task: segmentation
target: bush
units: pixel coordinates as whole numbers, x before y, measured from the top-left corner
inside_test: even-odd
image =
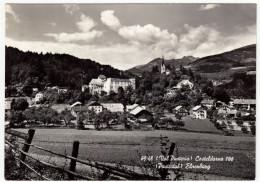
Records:
[[[250,128],[252,135],[255,135],[256,131],[255,123],[252,123],[250,127]]]
[[[246,127],[244,126],[242,126],[241,131],[244,133],[248,133],[248,131]]]
[[[84,124],[82,120],[78,120],[77,123],[77,129],[79,130],[83,130],[84,128]]]
[[[223,129],[222,128],[220,124],[219,123],[215,123],[214,126],[219,130]]]

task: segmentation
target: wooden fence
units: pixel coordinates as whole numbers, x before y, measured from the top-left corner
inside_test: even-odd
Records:
[[[84,175],[76,172],[76,167],[77,163],[79,163],[102,171],[101,179],[104,180],[108,179],[112,175],[115,177],[120,177],[117,179],[134,180],[165,180],[168,173],[168,169],[163,169],[159,171],[159,176],[155,176],[141,173],[124,168],[108,165],[103,163],[86,160],[82,160],[77,158],[79,149],[79,141],[73,141],[72,152],[71,156],[58,153],[52,151],[32,144],[32,141],[34,136],[35,130],[29,129],[27,134],[9,129],[8,128],[5,132],[10,135],[18,137],[25,140],[24,142],[16,141],[17,144],[23,145],[22,149],[21,149],[15,145],[6,138],[5,141],[6,144],[20,154],[20,158],[15,158],[20,164],[20,169],[26,168],[31,171],[44,180],[53,180],[48,178],[42,174],[36,171],[30,164],[26,163],[26,157],[30,158],[31,160],[44,166],[48,168],[51,168],[68,174],[68,180],[74,180],[78,179],[89,180],[99,180],[89,176]],[[70,160],[69,170],[63,167],[52,164],[36,158],[29,153],[30,147],[64,158]],[[173,142],[169,150],[169,156],[172,156],[175,146]],[[162,163],[165,165],[170,164],[171,157],[169,160]]]

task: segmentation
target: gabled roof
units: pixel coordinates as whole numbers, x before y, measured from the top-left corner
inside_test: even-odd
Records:
[[[146,107],[140,106],[137,107],[131,111],[130,110],[130,114],[136,115],[142,111],[144,110],[148,112],[145,108]]]
[[[234,104],[253,104],[251,105],[255,104],[254,105],[256,104],[256,100],[254,99],[234,99]]]
[[[68,110],[72,109],[71,108],[69,104],[55,104],[50,107],[58,112],[60,112],[66,109]]]
[[[191,110],[195,111],[203,107],[199,105],[196,106]]]
[[[78,101],[71,105],[71,107],[73,107],[78,105],[82,105],[82,103]]]
[[[114,78],[113,78],[111,78],[111,82],[132,82],[128,79]]]
[[[182,108],[182,106],[178,106],[173,109],[175,110],[180,110],[178,109]]]
[[[86,106],[86,107],[93,106],[102,106],[102,105],[95,101],[91,101],[87,103]]]
[[[102,85],[103,84],[101,80],[99,79],[92,79],[89,84],[90,85]]]
[[[73,111],[78,112],[83,111],[87,111],[88,109],[88,107],[86,106],[75,106],[71,108]]]
[[[101,79],[106,79],[106,76],[104,75],[99,75],[98,78]]]
[[[215,101],[216,100],[203,100],[202,99],[201,104],[212,104],[213,105]]]
[[[138,104],[134,104],[132,105],[128,105],[126,106],[127,110],[131,110],[137,107],[138,106],[140,106]]]

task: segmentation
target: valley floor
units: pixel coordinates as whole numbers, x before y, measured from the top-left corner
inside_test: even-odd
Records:
[[[160,136],[167,136],[171,142],[176,143],[178,150],[179,157],[192,157],[193,159],[197,156],[204,157],[212,156],[217,157],[233,157],[234,161],[212,162],[203,162],[189,161],[194,164],[198,164],[202,163],[206,165],[210,165],[210,170],[203,169],[197,170],[183,170],[187,172],[196,172],[209,175],[208,179],[216,179],[216,177],[210,178],[210,176],[221,176],[222,179],[226,177],[228,179],[234,178],[251,179],[255,179],[255,137],[224,136],[216,134],[208,134],[187,132],[169,131],[156,130],[154,131],[105,131],[87,130],[65,129],[37,129],[32,143],[45,148],[57,152],[70,155],[72,147],[72,142],[76,140],[80,142],[79,153],[78,159],[88,159],[101,162],[112,163],[121,163],[125,165],[141,165],[140,155],[160,155]],[[30,152],[41,155],[47,155],[44,152],[31,148]],[[27,129],[16,129],[23,132],[27,132]],[[186,161],[182,161],[185,166]]]

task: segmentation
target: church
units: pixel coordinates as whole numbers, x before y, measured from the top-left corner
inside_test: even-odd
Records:
[[[164,60],[164,56],[162,56],[162,60],[161,69],[161,74],[166,74],[166,75],[170,74],[170,70],[166,68],[166,66]]]

